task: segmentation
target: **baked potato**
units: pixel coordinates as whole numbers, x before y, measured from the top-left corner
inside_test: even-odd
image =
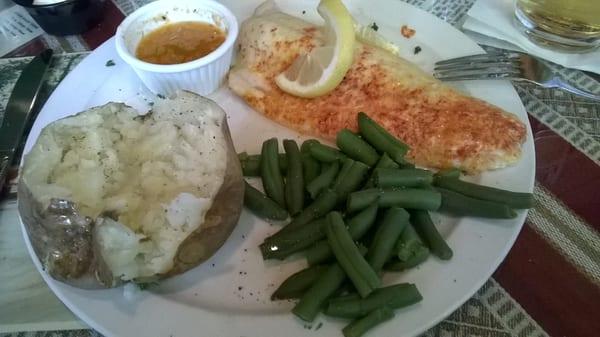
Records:
[[[228,127],[225,112],[212,100],[187,92],[179,92],[174,99],[158,99],[149,113],[141,115],[134,109],[121,103],[109,103],[54,122],[45,127],[30,152],[25,156],[18,187],[19,211],[35,253],[48,273],[55,279],[82,288],[99,288],[112,287],[128,282],[142,283],[155,281],[185,272],[207,259],[219,249],[234,229],[242,209],[244,187],[242,174]]]

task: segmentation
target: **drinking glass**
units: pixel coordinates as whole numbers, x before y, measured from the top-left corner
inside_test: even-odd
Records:
[[[515,10],[514,21],[516,26],[534,42],[548,48],[571,52],[585,52],[600,47],[600,0],[515,0]]]

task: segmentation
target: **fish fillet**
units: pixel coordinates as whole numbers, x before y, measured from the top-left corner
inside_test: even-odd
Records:
[[[259,11],[241,25],[237,60],[229,75],[229,87],[252,107],[274,121],[303,133],[334,141],[337,131],[343,128],[357,129],[357,113],[363,111],[411,147],[407,158],[418,166],[437,168],[456,167],[472,173],[505,167],[518,161],[526,134],[525,126],[517,117],[481,100],[466,95],[439,81],[409,62],[375,46],[356,42],[354,63],[339,86],[333,91],[323,96],[311,99],[296,97],[282,91],[275,85],[274,78],[291,65],[297,56],[323,44],[324,33],[320,27],[273,9]]]

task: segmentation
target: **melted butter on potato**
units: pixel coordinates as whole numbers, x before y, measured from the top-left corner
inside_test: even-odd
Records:
[[[155,103],[152,113],[141,117],[134,109],[122,104],[112,103],[55,122],[44,129],[25,161],[23,179],[39,202],[46,207],[54,197],[75,202],[81,213],[95,220],[100,250],[104,260],[115,277],[125,280],[151,276],[168,271],[173,266],[173,259],[181,242],[193,231],[199,228],[223,182],[227,161],[227,144],[220,125],[224,117],[223,112],[215,109],[198,109],[194,100],[186,101],[185,95],[174,104],[171,100],[160,100]]]

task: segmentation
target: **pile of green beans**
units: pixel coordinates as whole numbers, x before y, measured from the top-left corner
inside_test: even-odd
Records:
[[[287,224],[264,240],[260,247],[263,258],[283,260],[293,255],[306,257],[309,267],[295,273],[286,279],[272,295],[271,300],[298,300],[292,312],[304,321],[313,321],[320,311],[327,315],[354,320],[342,330],[345,337],[359,337],[376,325],[393,317],[395,309],[415,304],[423,299],[415,284],[382,285],[382,273],[399,272],[418,266],[431,256],[444,260],[452,259],[453,252],[431,218],[430,212],[448,213],[454,215],[505,219],[517,216],[516,210],[532,207],[532,194],[513,192],[461,181],[459,169],[451,169],[435,172],[415,167],[404,158],[410,148],[362,112],[357,115],[359,133],[344,128],[336,136],[336,148],[312,139],[304,141],[299,147],[297,141],[285,139],[282,143],[283,153],[279,153],[279,142],[275,137],[264,141],[260,154],[238,154],[245,177],[260,177],[265,194],[247,182],[244,198],[245,206],[259,217]]]

